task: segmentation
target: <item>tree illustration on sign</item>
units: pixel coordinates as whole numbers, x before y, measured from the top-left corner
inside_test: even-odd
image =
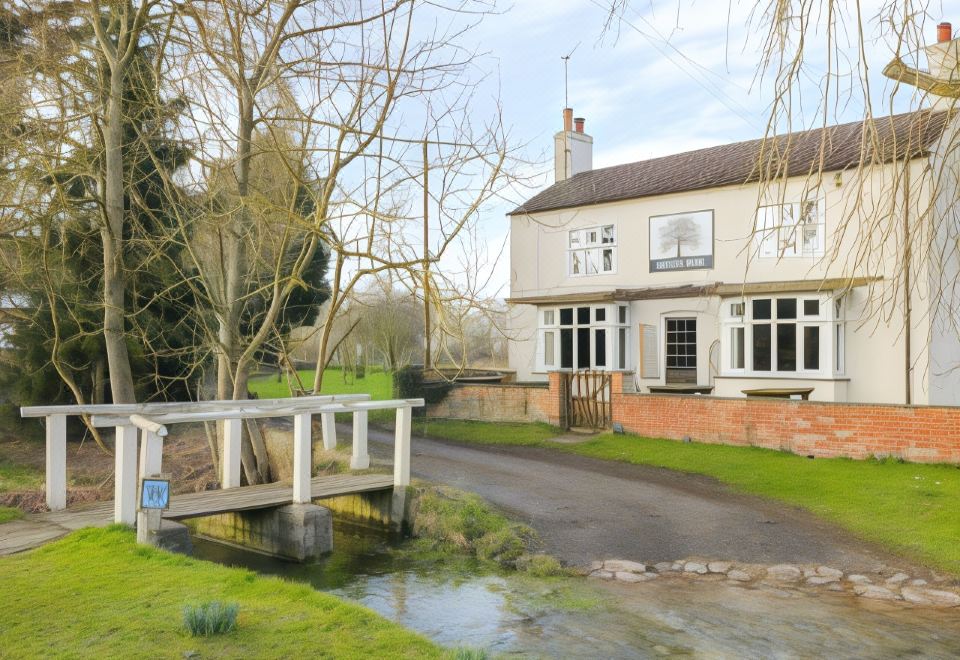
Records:
[[[660,229],[660,243],[661,251],[666,254],[675,248],[677,258],[681,257],[681,252],[684,247],[691,249],[700,244],[700,229],[696,222],[689,216],[679,216],[671,219]]]

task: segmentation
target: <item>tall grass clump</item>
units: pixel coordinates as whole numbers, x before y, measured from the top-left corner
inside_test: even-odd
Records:
[[[227,633],[233,631],[236,627],[239,606],[234,603],[223,604],[219,600],[194,606],[186,606],[183,611],[184,626],[193,637],[203,636],[203,637]]]

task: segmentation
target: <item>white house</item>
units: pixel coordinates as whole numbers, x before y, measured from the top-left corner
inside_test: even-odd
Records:
[[[761,140],[736,143],[600,169],[592,170],[592,140],[569,108],[564,110],[564,129],[555,135],[555,183],[511,212],[511,365],[520,381],[546,380],[549,371],[583,369],[631,371],[639,391],[695,391],[722,396],[807,395],[813,400],[891,403],[960,404],[960,339],[955,318],[958,235],[957,183],[960,166],[951,146],[957,133],[951,110],[931,109],[875,120],[875,135],[858,122]],[[950,77],[956,72],[957,41],[947,39],[927,49],[932,71]],[[862,143],[869,144],[867,163],[862,162]]]

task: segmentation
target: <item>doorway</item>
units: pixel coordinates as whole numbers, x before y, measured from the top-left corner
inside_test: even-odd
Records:
[[[696,318],[666,318],[665,379],[667,384],[697,384],[697,327]]]

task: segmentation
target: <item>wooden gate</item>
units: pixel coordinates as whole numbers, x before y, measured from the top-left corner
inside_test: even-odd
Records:
[[[611,381],[610,372],[582,370],[584,371],[564,372],[563,377],[566,427],[601,429],[609,427],[612,420],[610,389]]]

